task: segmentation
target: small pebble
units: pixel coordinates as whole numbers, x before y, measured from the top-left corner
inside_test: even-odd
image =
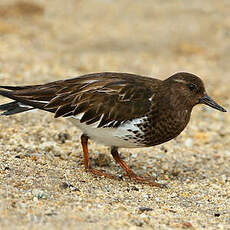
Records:
[[[185,141],[185,146],[189,148],[191,148],[193,145],[193,139],[191,138],[187,138]]]
[[[139,207],[139,209],[141,212],[148,211],[152,211],[153,209],[152,208],[144,207]]]

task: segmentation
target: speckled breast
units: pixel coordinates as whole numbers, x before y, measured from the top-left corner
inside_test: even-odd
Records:
[[[164,143],[174,138],[180,134],[188,124],[190,117],[191,111],[186,110],[172,111],[170,113],[162,112],[161,114],[157,113],[154,113],[154,117],[151,113],[147,116],[146,122],[139,125],[140,131],[141,129],[143,133],[142,135],[141,142],[146,146],[152,146]]]

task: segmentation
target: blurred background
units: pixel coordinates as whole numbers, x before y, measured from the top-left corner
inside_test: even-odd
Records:
[[[230,223],[229,209],[230,159],[230,117],[228,113],[223,113],[198,105],[193,112],[190,124],[182,134],[174,140],[163,145],[145,149],[125,149],[121,151],[122,155],[137,174],[154,176],[169,185],[167,190],[160,190],[123,181],[113,181],[101,178],[97,179],[84,172],[81,146],[78,140],[80,132],[64,119],[53,119],[53,114],[42,112],[23,113],[12,117],[0,117],[0,223],[1,229],[38,229],[71,229],[76,229],[76,222],[79,229],[119,229],[133,230],[143,226],[147,229],[229,229]],[[230,103],[230,0],[66,0],[0,0],[0,85],[11,85],[39,84],[89,73],[106,71],[129,72],[165,79],[176,71],[187,71],[197,74],[204,80],[208,93],[219,103],[229,111]],[[90,142],[90,155],[95,166],[116,174],[121,173],[120,169],[111,159],[107,148]],[[139,207],[150,207],[152,211],[139,212]],[[10,101],[0,96],[0,103]],[[109,162],[103,165],[99,156]]]
[[[211,78],[210,83],[222,87],[220,83],[229,82],[230,38],[230,0],[221,1],[213,0],[202,1],[198,0],[191,1],[185,0],[141,0],[70,0],[66,1],[60,0],[26,0],[1,0],[0,5],[0,81],[18,83],[44,82],[91,72],[106,71],[114,71],[129,72],[163,78],[177,71],[184,70],[198,74],[204,79]]]

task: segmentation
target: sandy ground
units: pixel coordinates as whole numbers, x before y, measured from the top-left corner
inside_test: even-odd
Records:
[[[151,148],[137,149],[121,149],[122,157],[138,174],[155,176],[157,181],[167,183],[168,189],[161,189],[133,183],[128,180],[113,181],[108,179],[94,177],[84,172],[79,136],[80,132],[67,121],[63,119],[54,120],[51,114],[38,111],[7,117],[0,117],[0,229],[137,229],[230,229],[230,118],[229,113],[221,113],[203,106],[198,106],[194,109],[190,124],[180,136],[169,143]],[[108,71],[130,72],[153,76],[163,79],[174,72],[184,70],[200,75],[205,82],[208,93],[230,111],[230,78],[229,74],[230,46],[230,1],[209,0],[205,1],[153,0],[47,0],[26,1],[0,0],[0,83],[7,85],[43,83],[91,72]],[[119,175],[123,172],[111,159],[108,149],[91,142],[89,147],[94,165]],[[1,104],[9,100],[0,97]]]

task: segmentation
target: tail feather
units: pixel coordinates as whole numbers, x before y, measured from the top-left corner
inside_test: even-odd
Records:
[[[0,111],[4,111],[4,112],[0,114],[0,115],[4,115],[6,116],[15,114],[28,111],[34,109],[33,107],[24,105],[19,102],[15,101],[1,105],[0,106]]]
[[[30,86],[0,86],[0,88],[4,89],[13,90],[22,90],[29,89],[32,87]],[[41,86],[39,85],[34,85],[34,87],[37,86]]]
[[[27,98],[26,96],[23,96],[16,94],[22,90],[26,90],[32,87],[30,86],[24,86],[20,87],[10,86],[0,86],[0,88],[7,89],[5,90],[0,90],[0,95],[11,99],[15,101],[1,105],[0,106],[0,111],[4,111],[4,112],[0,114],[1,115],[11,115],[19,113],[28,111],[34,109],[39,109],[51,112],[55,112],[55,110],[54,109],[50,109],[44,108],[47,103],[49,102],[45,101],[42,101],[34,99]]]
[[[31,106],[36,108],[43,109],[44,105],[48,104],[47,103],[34,101],[30,100],[25,99],[27,98],[19,97],[16,95],[11,91],[0,90],[0,95],[1,95],[8,98],[12,99],[18,102],[21,102],[22,104]]]

